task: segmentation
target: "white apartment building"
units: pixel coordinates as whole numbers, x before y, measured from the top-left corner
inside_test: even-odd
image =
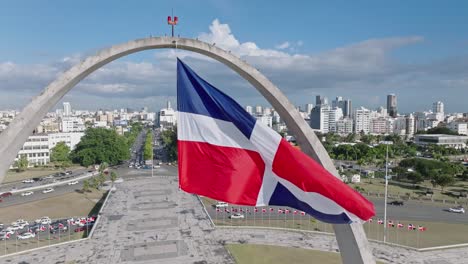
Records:
[[[272,116],[268,115],[256,115],[255,117],[257,121],[258,121],[271,128],[272,126]]]
[[[39,165],[47,165],[50,161],[50,151],[60,142],[64,142],[72,151],[80,141],[82,136],[84,136],[84,132],[76,132],[74,133],[59,133],[41,134],[37,134],[29,136],[27,140],[23,145],[14,161],[17,161],[21,156],[26,155],[30,166]],[[13,168],[14,162],[13,165],[9,168]]]
[[[68,117],[72,115],[72,113],[71,104],[68,102],[64,102],[63,105],[63,116]]]
[[[248,112],[251,116],[253,113],[253,107],[251,106],[246,106],[245,108],[246,112]]]
[[[323,133],[327,133],[331,131],[335,131],[337,130],[336,126],[336,122],[342,118],[343,118],[343,112],[341,108],[336,107],[332,108],[331,106],[325,104],[321,104],[313,108],[311,112],[310,119],[310,124],[313,129],[316,129]]]
[[[349,118],[345,118],[337,121],[335,126],[333,131],[332,129],[332,132],[334,132],[340,135],[347,135],[353,133],[353,120]]]
[[[412,113],[406,117],[406,134],[410,136],[414,135],[415,131],[415,119]]]
[[[175,126],[177,121],[177,116],[176,112],[171,106],[170,102],[168,100],[167,105],[167,107],[160,110],[158,117],[159,125],[162,130]]]
[[[65,143],[72,151],[75,147],[80,141],[84,134],[83,132],[74,132],[72,133],[52,133],[48,135],[48,142],[49,148],[50,150],[56,146],[58,142],[65,142]]]
[[[464,122],[459,122],[455,121],[448,124],[448,128],[456,132],[461,135],[468,135],[468,123]]]
[[[82,118],[76,117],[64,117],[61,119],[60,126],[60,131],[65,133],[72,132],[81,132],[85,130],[86,129]]]
[[[373,134],[388,134],[389,130],[388,129],[388,118],[380,117],[376,118],[374,118],[370,120],[370,133]]]
[[[36,134],[38,135],[33,135],[29,137],[20,150],[15,160],[16,161],[21,157],[25,155],[29,162],[29,166],[40,165],[45,165],[50,162],[49,153],[48,134]],[[13,162],[12,166],[15,164]]]
[[[365,134],[370,134],[370,110],[363,107],[359,108],[355,110],[354,120],[355,124],[354,125],[354,129],[355,133],[361,133],[362,130]]]

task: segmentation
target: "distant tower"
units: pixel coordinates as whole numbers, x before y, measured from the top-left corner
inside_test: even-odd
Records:
[[[387,96],[387,109],[389,116],[394,117],[394,118],[397,117],[397,99],[395,94],[390,94],[388,95]]]
[[[245,107],[247,113],[248,112],[251,116],[253,114],[253,110],[252,106],[249,106],[249,105]]]
[[[433,113],[442,113],[443,115],[444,111],[444,103],[440,101],[438,101],[433,103]]]
[[[63,115],[66,116],[71,116],[71,112],[72,112],[71,108],[71,104],[68,102],[64,102],[63,105]]]
[[[170,109],[171,109],[171,103],[168,99],[167,103],[167,107],[165,108]]]
[[[305,111],[309,116],[313,108],[313,104],[309,103],[305,105]]]
[[[328,105],[328,98],[318,95],[316,97],[316,106],[327,105]]]
[[[262,115],[263,113],[263,107],[259,105],[258,104],[255,108],[255,114],[258,115]]]

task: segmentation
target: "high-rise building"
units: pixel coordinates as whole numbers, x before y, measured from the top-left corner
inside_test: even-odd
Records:
[[[394,117],[394,118],[397,117],[397,98],[395,94],[390,94],[388,95],[387,96],[387,109],[389,116]]]
[[[352,113],[352,109],[351,100],[348,99],[344,100],[341,96],[337,96],[335,100],[332,101],[332,107],[336,107],[341,108],[344,116],[347,117],[351,117]]]
[[[433,113],[440,113],[444,114],[444,103],[440,101],[438,101],[433,103]]]
[[[328,105],[328,98],[318,95],[316,97],[316,106],[324,105]]]
[[[248,112],[251,116],[253,113],[253,107],[248,105],[248,106],[245,107],[246,112]]]
[[[414,135],[415,131],[415,118],[412,113],[406,117],[406,134],[411,136]]]
[[[319,130],[323,133],[327,133],[331,131],[336,131],[336,122],[342,118],[343,114],[341,108],[336,107],[332,108],[331,106],[327,105],[319,105],[321,106],[316,106],[312,109],[310,117],[310,124],[312,128]]]
[[[255,108],[255,114],[258,115],[262,115],[263,113],[263,107],[259,105],[258,104]]]
[[[355,110],[354,119],[355,125],[354,127],[355,133],[359,133],[363,132],[364,134],[368,134],[370,131],[370,110],[363,107],[361,107]]]
[[[72,112],[71,108],[71,104],[68,102],[64,102],[63,105],[63,115],[67,117],[70,116],[71,116],[71,112]]]
[[[305,111],[309,116],[313,108],[313,104],[309,103],[305,105]]]

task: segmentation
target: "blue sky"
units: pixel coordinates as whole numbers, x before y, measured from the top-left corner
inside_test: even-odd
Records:
[[[448,111],[468,112],[464,97],[468,99],[468,28],[468,1],[240,1],[15,1],[0,1],[0,90],[5,96],[0,97],[0,108],[21,108],[62,71],[81,59],[104,47],[141,37],[169,34],[170,29],[165,22],[172,8],[181,21],[175,32],[185,37],[198,37],[207,41],[217,40],[220,46],[233,51],[261,70],[298,105],[313,101],[316,93],[331,97],[341,95],[353,99],[354,106],[363,105],[371,109],[384,104],[386,93],[398,93],[400,110],[405,112],[429,109],[433,101],[444,100]],[[121,59],[90,76],[65,98],[78,108],[121,107],[139,107],[146,105],[156,110],[168,99],[174,100],[175,90],[174,59],[170,51],[148,51]],[[183,56],[201,75],[245,104],[267,103],[249,85],[225,67],[221,67],[215,62],[184,53],[178,55]],[[253,42],[258,49],[250,50],[241,45]],[[140,82],[142,77],[148,78],[144,84]],[[279,61],[290,68],[281,67]],[[126,76],[118,74],[127,70]],[[113,73],[120,78],[111,78]]]

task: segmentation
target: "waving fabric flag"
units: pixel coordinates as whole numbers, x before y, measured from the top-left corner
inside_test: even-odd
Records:
[[[305,212],[322,221],[330,223],[346,223],[366,221],[375,214],[373,204],[334,176],[313,159],[292,146],[274,131],[256,120],[231,98],[204,80],[180,60],[178,60],[177,71],[177,83],[179,183],[182,190],[238,205],[263,206],[269,205],[288,206]]]

